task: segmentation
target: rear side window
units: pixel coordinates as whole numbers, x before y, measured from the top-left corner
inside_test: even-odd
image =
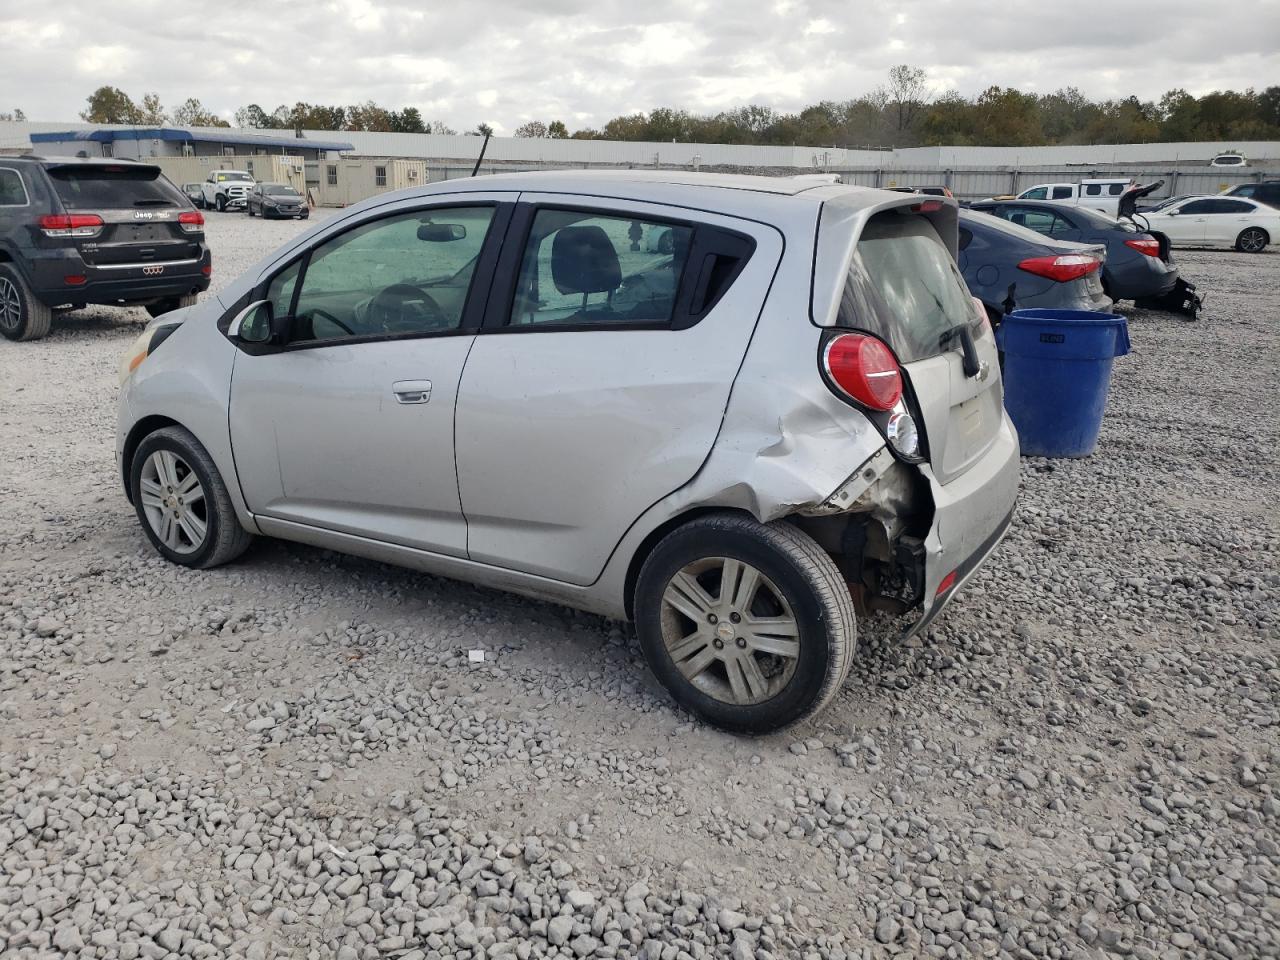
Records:
[[[1068,186],[1055,186],[1052,191],[1052,200],[1070,199],[1072,195],[1072,188]]]
[[[29,202],[25,186],[18,172],[10,168],[0,168],[0,206],[25,206]]]
[[[942,335],[961,325],[978,321],[970,295],[950,254],[932,224],[925,217],[888,212],[872,218],[861,235],[843,291],[838,321],[841,326],[866,330],[883,339],[904,363],[937,355],[943,351]]]
[[[56,193],[66,209],[112,209],[140,207],[187,206],[186,198],[154,169],[86,165],[85,167],[52,169],[49,173]]]
[[[1220,200],[1216,202],[1216,208],[1214,212],[1236,214],[1245,214],[1254,212],[1254,206],[1248,202],[1235,200]]]
[[[1101,195],[1101,185],[1097,184],[1085,185],[1084,190],[1085,194],[1089,196],[1097,196]]]
[[[510,321],[515,326],[532,324],[565,325],[662,324],[671,322],[693,232],[689,226],[622,216],[610,216],[570,210],[540,209],[535,215],[521,265]]]
[[[1126,188],[1126,184],[1116,183],[1108,185],[1108,191],[1110,195],[1117,196],[1122,195]]]

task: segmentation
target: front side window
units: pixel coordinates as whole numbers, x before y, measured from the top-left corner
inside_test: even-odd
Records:
[[[25,206],[28,202],[27,192],[21,177],[17,171],[9,168],[0,168],[0,206]]]
[[[1047,188],[1043,187],[1037,187],[1024,192],[1020,197],[1023,199],[1041,200],[1046,199],[1047,192]]]
[[[689,226],[652,221],[625,215],[605,215],[574,210],[540,209],[535,215],[522,261],[510,318],[511,325],[547,324],[562,325],[662,324],[670,322],[693,231]]]
[[[1209,213],[1214,212],[1215,205],[1215,201],[1211,200],[1198,200],[1186,204],[1178,210],[1179,214],[1203,215]]]
[[[494,207],[457,207],[415,212],[372,221],[350,230],[314,249],[303,274],[294,312],[292,341],[317,341],[436,333],[459,329],[474,269],[494,213]],[[286,276],[277,295],[284,299]]]

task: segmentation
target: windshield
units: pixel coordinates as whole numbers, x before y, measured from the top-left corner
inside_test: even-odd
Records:
[[[937,355],[943,351],[942,335],[963,324],[971,324],[979,319],[959,271],[933,225],[925,217],[888,212],[872,218],[861,235],[843,291],[838,322],[842,326],[868,330],[885,340],[904,363]]]
[[[231,171],[232,172],[220,172],[215,175],[217,182],[240,181],[252,181],[252,179],[247,173]]]
[[[156,206],[187,206],[189,202],[155,167],[112,167],[87,165],[79,168],[56,168],[49,171],[55,191],[66,209],[111,209]]]
[[[300,196],[297,191],[290,187],[282,185],[268,185],[262,190],[266,195],[277,196]]]

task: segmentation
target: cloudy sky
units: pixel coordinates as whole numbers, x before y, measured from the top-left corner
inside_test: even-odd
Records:
[[[33,120],[74,120],[90,91],[103,83],[119,86],[136,98],[155,90],[168,108],[192,95],[229,120],[237,108],[253,101],[268,109],[300,101],[344,104],[372,99],[387,107],[418,106],[426,120],[441,120],[462,131],[486,120],[502,134],[529,119],[562,119],[572,128],[597,125],[613,116],[669,104],[707,113],[753,101],[788,111],[822,99],[848,99],[881,84],[889,67],[902,62],[925,67],[937,89],[973,94],[994,83],[1043,93],[1071,84],[1097,99],[1134,93],[1146,100],[1176,85],[1195,93],[1280,83],[1280,0],[1254,0],[1230,10],[1206,0],[1165,0],[1142,15],[1111,7],[1029,0],[898,0],[892,4],[827,0],[357,0],[62,0],[50,7],[24,0],[0,0],[0,111],[19,107]]]

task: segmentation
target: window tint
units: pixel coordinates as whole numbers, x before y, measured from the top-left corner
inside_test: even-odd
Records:
[[[136,207],[186,206],[186,198],[154,169],[87,165],[85,167],[53,169],[49,173],[55,190],[66,209],[114,209]]]
[[[1056,200],[1065,199],[1070,199],[1072,196],[1072,188],[1068,186],[1055,186],[1052,191],[1052,199]]]
[[[1232,189],[1229,195],[1234,196],[1249,197],[1253,197],[1257,189],[1257,185],[1253,184],[1247,184],[1238,186]]]
[[[420,211],[370,222],[346,232],[315,249],[305,271],[294,314],[293,341],[331,340],[358,337],[424,334],[459,329],[474,267],[494,212],[491,206]],[[283,273],[277,295],[283,299],[286,295],[287,277]]]
[[[904,363],[937,355],[944,349],[940,337],[958,325],[977,323],[972,299],[954,262],[932,224],[923,217],[891,213],[874,216],[862,232],[844,289],[839,314],[839,325],[871,331],[885,340]]]
[[[258,188],[264,194],[270,196],[279,196],[296,197],[300,196],[295,189],[286,185],[270,184],[263,187]]]
[[[1108,184],[1108,193],[1113,196],[1118,196],[1123,194],[1126,188],[1126,185],[1121,183]]]
[[[24,183],[17,171],[7,168],[0,168],[0,206],[23,206],[29,203]]]
[[[1238,214],[1243,214],[1252,213],[1254,209],[1253,205],[1244,201],[1223,199],[1215,202],[1215,212],[1221,213]]]
[[[1089,184],[1084,186],[1084,193],[1089,196],[1100,196],[1102,189],[1100,184]]]
[[[1071,228],[1064,221],[1051,211],[1021,207],[1003,207],[998,211],[1004,218],[1017,225],[1022,226],[1042,234],[1050,235],[1056,232],[1061,232]]]
[[[623,216],[608,216],[568,210],[540,209],[535,215],[518,277],[510,324],[613,324],[670,322],[693,231],[690,227]]]
[[[1194,201],[1186,204],[1179,209],[1179,214],[1196,214],[1203,215],[1214,211],[1215,205],[1215,201],[1206,199]]]
[[[1037,187],[1029,190],[1020,195],[1020,199],[1025,199],[1042,200],[1046,198],[1047,192],[1047,188],[1043,187]]]

